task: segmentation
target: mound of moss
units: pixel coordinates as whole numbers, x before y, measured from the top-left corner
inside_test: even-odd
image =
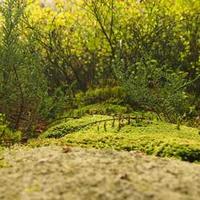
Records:
[[[41,135],[39,140],[33,140],[29,142],[29,145],[34,146],[40,146],[52,144],[63,145],[67,145],[98,148],[102,148],[131,151],[140,151],[150,155],[154,155],[162,157],[174,157],[186,161],[194,162],[195,161],[200,161],[200,138],[198,129],[182,126],[181,125],[180,130],[177,129],[177,125],[154,120],[131,120],[130,125],[125,121],[125,119],[119,130],[119,122],[117,119],[113,121],[112,117],[103,115],[87,115],[79,119],[69,119],[67,121],[51,127]]]
[[[197,134],[197,131],[191,130],[186,133],[187,127],[182,127],[183,129],[186,128],[185,130],[178,132],[175,127],[171,126],[171,131],[165,130],[158,126],[161,125],[151,125],[151,128],[158,131],[151,132],[150,127],[143,128],[139,127],[126,127],[130,130],[127,131],[125,127],[123,131],[123,129],[119,132],[103,132],[101,133],[95,132],[90,129],[87,134],[86,131],[81,132],[69,135],[62,139],[64,141],[69,144],[74,144],[86,147],[105,148],[110,148],[118,150],[124,150],[131,151],[133,150],[145,152],[146,154],[159,156],[162,157],[175,157],[183,160],[192,162],[196,161],[200,161],[200,141]],[[186,135],[190,133],[192,135]]]
[[[117,86],[113,87],[94,88],[92,88],[83,93],[83,92],[76,94],[76,100],[78,105],[88,105],[105,102],[109,103],[120,104],[124,102],[126,98],[126,95],[124,91],[121,87]]]

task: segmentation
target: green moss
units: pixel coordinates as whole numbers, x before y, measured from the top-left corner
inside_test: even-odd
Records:
[[[104,115],[108,114],[112,114],[127,113],[129,110],[129,108],[125,106],[113,104],[107,103],[104,103],[100,104],[96,104],[85,106],[82,107],[73,111],[73,113],[75,116],[79,114],[100,114]]]
[[[93,89],[93,88],[88,90],[84,93],[78,93],[76,96],[77,103],[83,105],[87,105],[99,103],[104,102],[106,102],[118,104],[124,102],[126,96],[122,88],[117,86],[115,87],[106,87]]]
[[[89,126],[84,126],[93,122],[112,118],[109,116],[96,115],[92,116],[88,115],[78,119],[71,119],[65,123],[63,122],[60,124],[52,127],[42,134],[39,140],[33,140],[28,143],[31,147],[53,144],[60,145],[67,145],[65,144],[76,146],[112,149],[130,151],[135,150],[144,152],[150,155],[154,155],[162,157],[173,157],[192,162],[195,161],[200,161],[200,137],[198,133],[198,129],[181,126],[179,131],[175,124],[171,124],[154,120],[150,123],[147,121],[143,121],[137,122],[141,125],[139,127],[135,121],[131,121],[131,124],[123,126],[119,132],[118,127],[118,121],[115,122],[115,126],[113,128],[113,121],[108,121],[106,124],[106,131],[103,123],[92,124]],[[65,136],[63,138],[55,139],[61,136]],[[46,138],[53,138],[51,139],[44,139]]]
[[[102,120],[112,118],[108,116],[96,115],[90,116],[92,115],[87,115],[83,117],[78,119],[67,119],[67,121],[62,121],[62,123],[55,125],[51,127],[40,136],[42,138],[59,138],[64,136],[70,133],[78,131],[81,129],[83,129],[83,128],[88,126],[86,125],[93,123],[97,121],[101,121]]]

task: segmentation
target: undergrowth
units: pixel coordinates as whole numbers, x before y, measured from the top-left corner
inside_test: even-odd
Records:
[[[5,120],[5,116],[4,115],[0,113],[0,147],[1,145],[4,146],[9,146],[20,141],[22,136],[22,133],[19,131],[14,131],[9,127],[9,123]],[[1,152],[1,148],[0,150]]]

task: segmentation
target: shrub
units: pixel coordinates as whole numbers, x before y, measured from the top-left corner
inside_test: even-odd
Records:
[[[0,3],[0,12],[1,18],[0,23],[0,58],[1,56],[0,65],[0,112],[4,113],[6,117],[13,129],[17,130],[19,129],[24,131],[27,135],[32,132],[37,123],[43,120],[47,120],[55,118],[58,113],[62,112],[65,101],[64,93],[59,86],[55,88],[49,88],[49,82],[43,65],[41,56],[37,50],[35,50],[37,41],[37,39],[32,37],[34,30],[30,31],[26,16],[30,15],[27,8],[29,4],[25,1],[17,0],[6,0]]]
[[[166,118],[167,119],[172,122],[177,122],[178,119],[182,117],[187,110],[189,106],[187,99],[187,96],[185,92],[185,86],[187,83],[185,78],[186,74],[180,71],[175,73],[169,67],[165,66],[160,67],[155,60],[149,60],[145,61],[142,61],[135,64],[131,65],[124,71],[123,61],[119,62],[116,69],[115,67],[116,75],[120,81],[126,92],[127,96],[129,96],[132,103],[144,109],[153,111],[159,114],[163,113]]]

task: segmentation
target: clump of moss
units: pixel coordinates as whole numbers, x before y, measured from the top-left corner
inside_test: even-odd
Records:
[[[68,121],[63,121],[62,123],[55,125],[54,125],[51,127],[40,136],[40,138],[59,138],[64,136],[70,133],[78,131],[86,127],[87,125],[92,124],[97,121],[100,121],[104,119],[108,119],[111,117],[107,116],[98,115],[90,116],[92,115],[88,115],[81,118],[75,119],[72,118],[67,120]]]
[[[142,121],[132,120],[130,124],[123,125],[119,131],[119,123],[116,119],[114,126],[112,120],[106,123],[97,123],[86,127],[83,125],[99,120],[110,119],[110,116],[100,115],[88,115],[78,119],[70,119],[69,121],[53,126],[41,135],[40,140],[32,140],[28,145],[35,146],[40,146],[52,144],[61,145],[69,145],[86,147],[91,148],[101,148],[121,150],[131,151],[134,150],[143,152],[150,155],[155,155],[161,157],[173,157],[192,162],[196,161],[200,161],[200,137],[198,133],[198,129],[181,126],[179,131],[175,126],[177,125],[154,120],[150,121]],[[65,136],[63,138],[55,139],[61,136]],[[46,138],[53,138],[51,139],[44,139]]]
[[[77,109],[73,110],[72,114],[75,116],[82,116],[86,114],[91,114],[89,115],[98,114],[104,115],[115,114],[122,114],[130,112],[131,108],[130,108],[127,106],[118,105],[114,104],[107,103],[104,103],[100,104],[94,104],[81,107]]]
[[[121,87],[117,86],[113,87],[107,87],[92,89],[87,90],[85,93],[81,92],[81,93],[76,94],[76,98],[77,104],[82,105],[88,105],[105,102],[119,104],[124,102],[126,98],[126,95],[124,91]]]

